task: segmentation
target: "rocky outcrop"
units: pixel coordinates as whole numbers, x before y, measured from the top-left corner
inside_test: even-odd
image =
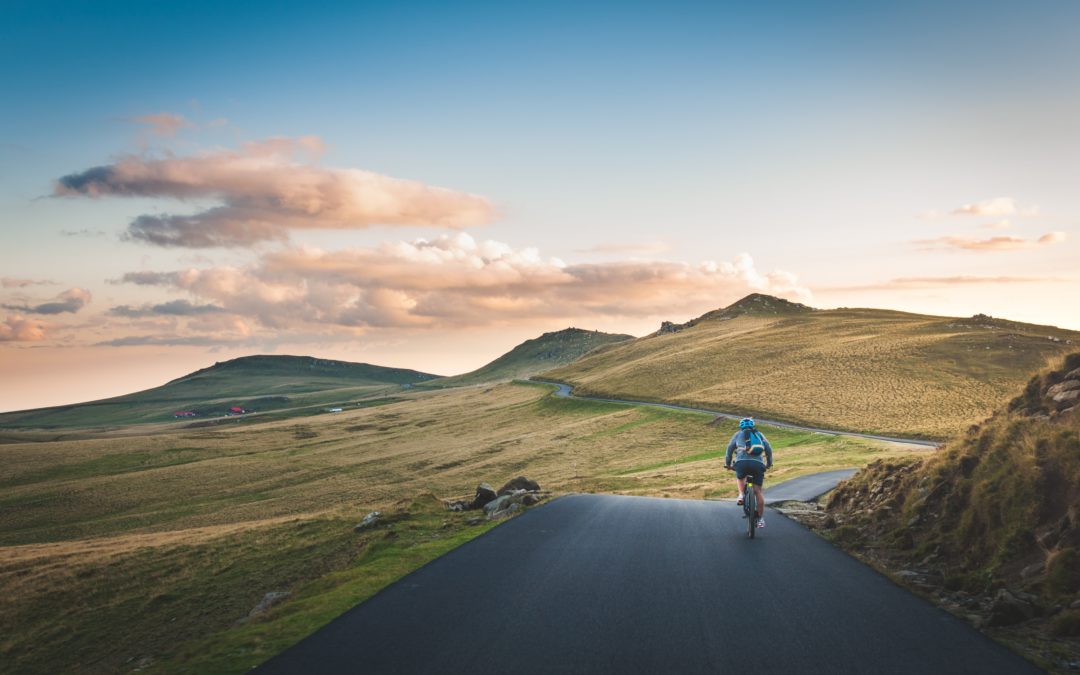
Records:
[[[541,490],[537,482],[521,475],[510,480],[497,491],[485,482],[478,485],[476,494],[472,501],[455,500],[447,503],[447,508],[452,511],[461,511],[483,509],[487,518],[493,520],[507,517],[524,508],[537,504],[548,497],[550,493]]]
[[[380,511],[372,511],[365,516],[360,523],[354,526],[354,531],[359,532],[370,528],[377,524],[382,515]]]
[[[502,496],[518,490],[533,491],[539,491],[540,487],[538,483],[523,476],[519,476],[512,479],[505,484],[498,490],[497,495]]]
[[[240,623],[245,623],[260,616],[276,605],[291,597],[291,593],[286,591],[272,591],[265,594],[261,601],[258,603]]]

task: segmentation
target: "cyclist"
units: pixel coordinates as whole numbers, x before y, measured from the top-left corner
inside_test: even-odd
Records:
[[[765,436],[756,428],[754,420],[748,417],[739,421],[739,429],[734,435],[728,445],[725,457],[725,469],[736,471],[738,490],[738,504],[743,505],[745,497],[745,485],[747,476],[754,476],[754,488],[757,499],[758,528],[764,527],[763,513],[764,501],[762,489],[766,470],[772,467],[772,448]],[[733,467],[732,462],[733,453],[735,459]]]

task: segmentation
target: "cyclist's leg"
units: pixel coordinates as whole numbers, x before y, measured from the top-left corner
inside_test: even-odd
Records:
[[[757,500],[756,499],[757,509],[757,515],[760,519],[763,515],[765,502],[763,494],[763,486],[765,475],[765,469],[761,468],[756,473],[753,486]]]

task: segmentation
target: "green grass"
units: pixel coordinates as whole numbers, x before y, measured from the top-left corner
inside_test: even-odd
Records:
[[[465,514],[450,514],[431,500],[418,499],[409,508],[404,518],[377,530],[371,541],[352,563],[342,569],[331,572],[299,587],[288,601],[274,608],[257,621],[234,627],[188,645],[172,658],[164,661],[154,672],[175,673],[241,673],[262,662],[314,632],[338,616],[414,570],[491,529],[496,524],[464,525]]]

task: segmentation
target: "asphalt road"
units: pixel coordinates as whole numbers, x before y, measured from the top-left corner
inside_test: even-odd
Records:
[[[573,395],[571,386],[565,384],[540,380],[531,380],[534,382],[556,386],[555,396],[603,402],[660,408],[674,410],[706,413],[730,419],[739,419],[744,416],[730,413],[671,404],[581,396]],[[844,432],[761,419],[756,419],[757,423],[761,425],[797,430],[808,431],[830,435],[864,438],[889,442],[938,448],[939,443],[931,441],[893,437],[854,432]]]
[[[768,475],[766,475],[765,486],[765,498],[767,503],[790,500],[805,501],[810,501],[832,490],[842,480],[849,478],[856,473],[857,469],[844,469],[801,476],[783,482],[770,488]]]
[[[747,540],[740,509],[731,503],[574,494],[533,509],[412,573],[259,668],[259,673],[651,673],[938,673],[1019,674],[1041,672],[961,621],[904,590],[794,522],[771,512],[758,539]]]

